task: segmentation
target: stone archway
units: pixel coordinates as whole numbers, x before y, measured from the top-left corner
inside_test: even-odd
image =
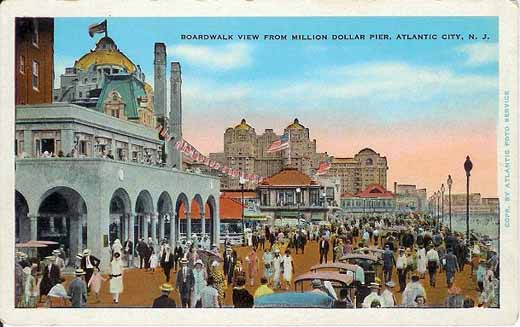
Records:
[[[29,208],[26,200],[24,196],[19,192],[15,190],[15,237],[16,243],[19,243],[29,241],[31,237],[30,221],[28,216],[29,212]]]
[[[147,190],[142,190],[137,197],[135,209],[136,217],[135,221],[134,234],[137,239],[144,239],[147,243],[147,239],[151,236],[151,224],[152,216],[154,212],[153,202],[152,198],[150,194]]]
[[[196,194],[192,199],[190,208],[191,224],[192,238],[202,238],[204,232],[205,234],[205,227],[203,223],[205,220],[205,209],[204,202],[200,194]]]
[[[165,239],[169,240],[171,246],[175,246],[174,244],[175,228],[175,217],[172,200],[168,192],[164,191],[159,197],[157,205],[158,221],[159,227],[157,231],[157,238],[160,240]]]
[[[87,247],[87,207],[84,198],[74,189],[60,186],[52,188],[42,195],[37,215],[37,231],[36,236],[38,240],[55,241],[62,245],[70,258],[70,262],[74,262],[75,255]]]
[[[191,226],[190,207],[190,203],[186,194],[180,193],[177,198],[175,206],[175,221],[177,224],[177,234],[175,238],[178,242],[183,238],[189,239],[191,236]],[[185,218],[183,217],[187,218],[182,220],[181,222],[181,218]]]
[[[119,188],[112,195],[110,202],[110,212],[109,235],[109,241],[112,245],[115,239],[119,239],[123,245],[125,240],[129,238],[131,232],[129,229],[134,227],[130,226],[131,203],[130,198],[126,190]]]
[[[212,244],[219,244],[219,238],[220,232],[218,229],[221,227],[216,224],[217,208],[216,200],[213,195],[210,195],[206,201],[205,205],[206,207],[205,213],[207,218],[206,221],[206,232],[210,235],[210,239]]]

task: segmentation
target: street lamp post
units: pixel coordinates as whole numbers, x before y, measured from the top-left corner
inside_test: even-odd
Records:
[[[245,245],[245,240],[246,236],[245,234],[244,215],[244,188],[245,180],[241,177],[240,176],[239,183],[241,187],[241,216],[242,234],[243,234],[242,239],[242,244]]]
[[[444,184],[441,184],[441,220],[443,224],[444,222],[444,196],[445,188]]]
[[[440,229],[439,223],[440,217],[440,191],[438,191],[434,194],[436,194],[436,206],[437,210],[436,219],[436,228],[438,232]]]
[[[297,227],[298,225],[298,231],[300,228],[300,203],[301,197],[300,199],[301,189],[299,188],[300,187],[296,188],[296,193],[297,211],[297,216],[298,222]]]
[[[470,173],[473,167],[473,165],[470,159],[469,155],[468,155],[465,160],[464,167],[466,174],[467,179],[466,198],[466,244],[469,244],[470,235],[469,232],[469,197]]]
[[[449,199],[448,197],[449,203],[449,224],[450,232],[452,232],[452,224],[451,207],[451,190],[453,182],[451,176],[452,175],[448,175],[447,183],[448,187]]]

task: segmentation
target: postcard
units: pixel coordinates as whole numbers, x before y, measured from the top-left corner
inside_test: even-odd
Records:
[[[517,3],[508,1],[332,2],[259,2],[139,2],[111,3],[74,1],[6,2],[1,7],[3,80],[2,158],[1,247],[5,264],[1,266],[0,319],[8,325],[162,325],[247,325],[442,324],[459,325],[512,324],[518,319],[518,63]]]

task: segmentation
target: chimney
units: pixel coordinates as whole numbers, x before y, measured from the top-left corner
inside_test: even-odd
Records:
[[[166,75],[166,47],[164,43],[155,43],[154,52],[154,110],[156,118],[158,123],[163,124],[164,122],[164,118],[166,115],[167,92]]]
[[[168,167],[174,167],[182,171],[182,157],[181,152],[175,149],[174,145],[177,141],[182,140],[182,110],[181,87],[182,83],[181,74],[181,68],[179,62],[171,62],[170,84],[171,92],[169,122],[170,129],[169,130],[172,139],[169,144],[168,151],[169,155],[167,159],[167,163]]]
[[[397,192],[397,182],[394,182],[394,193],[396,196]]]

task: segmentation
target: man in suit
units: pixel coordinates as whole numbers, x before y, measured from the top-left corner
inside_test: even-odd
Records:
[[[70,298],[71,303],[73,308],[79,308],[84,307],[87,301],[87,286],[85,282],[81,277],[86,274],[83,269],[78,269],[74,272],[76,277],[69,285],[68,291],[67,293]]]
[[[224,268],[224,274],[227,278],[228,284],[231,284],[233,280],[233,276],[235,268],[236,262],[236,257],[233,256],[231,247],[227,247],[229,248],[226,248],[226,253],[224,257],[224,265],[223,270]]]
[[[59,267],[54,263],[55,257],[53,256],[49,256],[45,258],[45,264],[42,275],[42,279],[40,285],[40,302],[42,302],[42,297],[43,295],[47,296],[48,293],[53,286],[59,283],[61,275]]]
[[[169,297],[171,291],[174,289],[172,285],[167,283],[165,283],[160,286],[161,294],[158,298],[155,299],[153,303],[152,308],[176,308],[176,304],[174,300],[173,299]]]
[[[139,257],[139,268],[142,270],[145,259],[145,253],[147,249],[148,246],[147,245],[142,238],[140,238],[136,247],[136,251]]]
[[[445,261],[444,265],[446,273],[446,280],[447,286],[449,289],[453,285],[455,274],[459,269],[458,261],[457,257],[453,254],[453,250],[449,249],[447,254],[445,255],[444,260]]]
[[[329,242],[325,237],[321,237],[319,243],[320,262],[320,264],[322,264],[324,260],[326,264],[328,259],[327,259],[329,248]]]
[[[180,241],[177,241],[176,248],[175,246],[174,253],[174,272],[176,272],[180,267],[180,261],[184,256],[184,251],[181,245]]]
[[[88,284],[93,273],[95,268],[99,269],[100,260],[96,257],[92,255],[89,249],[85,249],[83,252],[83,258],[81,259],[81,263],[80,267],[85,273],[85,282]],[[90,287],[86,290],[90,291]]]
[[[174,265],[175,259],[175,257],[171,250],[170,246],[167,244],[164,246],[164,250],[160,259],[160,264],[163,269],[166,279],[166,283],[169,283],[170,279],[170,273],[171,269]]]
[[[194,277],[192,269],[188,267],[188,259],[183,257],[180,261],[181,265],[176,277],[176,288],[179,292],[181,300],[181,307],[185,308],[189,308],[191,302],[190,299],[192,290],[193,292],[194,282]]]
[[[127,267],[131,268],[132,266],[133,268],[133,243],[130,239],[126,239],[128,240],[124,243],[124,253],[127,263]]]

